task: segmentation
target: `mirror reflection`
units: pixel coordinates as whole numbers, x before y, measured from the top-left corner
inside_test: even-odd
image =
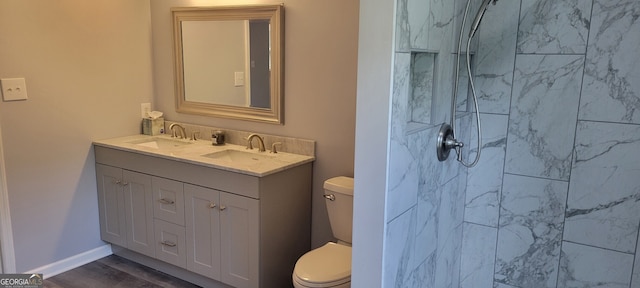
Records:
[[[179,112],[274,123],[282,123],[282,66],[282,24],[282,5],[269,5],[267,6],[252,6],[197,8],[173,8],[176,64],[176,98]]]
[[[218,104],[266,108],[270,108],[269,93],[269,22],[264,20],[237,20],[235,21],[186,21],[182,23],[185,100],[190,101]],[[200,37],[206,34],[210,37]]]

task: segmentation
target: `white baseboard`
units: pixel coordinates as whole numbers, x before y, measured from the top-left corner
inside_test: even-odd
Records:
[[[111,244],[107,244],[96,248],[73,256],[65,259],[33,269],[29,271],[23,272],[26,274],[37,273],[41,273],[45,279],[51,277],[78,267],[91,262],[110,255],[113,254],[111,248]]]

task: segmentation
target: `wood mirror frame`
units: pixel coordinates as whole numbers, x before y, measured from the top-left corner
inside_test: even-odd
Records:
[[[231,6],[211,7],[175,7],[171,9],[173,24],[174,46],[174,64],[175,94],[177,106],[176,111],[180,113],[194,114],[208,116],[279,124],[283,124],[284,76],[283,66],[284,54],[284,9],[283,4],[275,5]],[[268,108],[251,107],[212,103],[189,101],[185,96],[185,88],[183,52],[183,40],[182,25],[183,21],[233,21],[236,20],[269,20],[270,26],[269,32],[270,44],[270,50],[269,54],[270,60],[269,81],[270,103]]]

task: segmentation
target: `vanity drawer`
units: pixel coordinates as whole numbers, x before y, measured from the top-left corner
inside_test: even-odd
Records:
[[[183,226],[185,222],[184,205],[184,194],[183,183],[181,182],[159,177],[153,177],[152,180],[153,202],[154,218],[166,221],[175,224]]]
[[[186,250],[185,227],[171,223],[156,219],[154,219],[154,226],[156,246],[155,258],[182,268],[186,268]]]

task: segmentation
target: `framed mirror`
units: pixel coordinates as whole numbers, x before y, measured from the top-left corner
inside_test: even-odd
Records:
[[[283,5],[258,5],[254,6],[189,7],[172,8],[174,43],[175,94],[177,105],[177,112],[184,113],[271,123],[283,125],[283,78],[284,24]]]

